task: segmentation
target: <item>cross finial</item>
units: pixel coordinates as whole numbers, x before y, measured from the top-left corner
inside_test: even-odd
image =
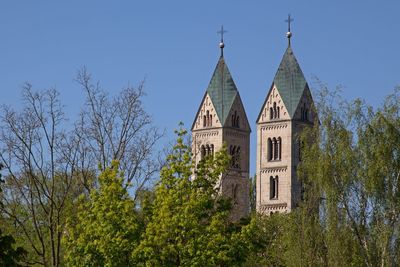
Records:
[[[223,26],[222,24],[220,31],[216,32],[221,35],[221,38],[219,46],[221,50],[221,57],[223,57],[223,49],[225,45],[224,44],[224,38],[223,40],[224,33],[228,32],[224,30]]]
[[[228,32],[226,31],[225,31],[223,26],[222,24],[221,28],[217,33],[221,35],[221,43],[223,43],[223,37],[224,33]]]
[[[288,14],[288,19],[287,19],[284,21],[288,23],[288,32],[286,34],[289,41],[289,45],[290,43],[290,39],[292,35],[291,30],[291,22],[293,22],[293,19],[292,19],[290,14]]]

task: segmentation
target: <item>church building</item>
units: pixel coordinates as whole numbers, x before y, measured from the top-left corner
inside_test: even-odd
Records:
[[[224,58],[223,53],[224,46],[223,37],[224,31],[222,27],[221,32],[221,40],[220,44],[221,54],[207,89],[202,100],[191,129],[192,131],[192,152],[194,156],[194,160],[196,164],[206,156],[211,155],[222,148],[225,143],[231,158],[231,163],[226,173],[222,175],[220,183],[220,192],[224,195],[231,198],[233,206],[232,217],[235,220],[248,215],[249,211],[249,166],[250,144],[250,134],[251,130],[241,98]]]
[[[269,214],[277,212],[289,212],[298,205],[302,198],[303,187],[297,176],[296,169],[301,160],[301,144],[299,139],[299,135],[304,127],[312,125],[315,117],[312,98],[310,90],[299,64],[293,52],[290,41],[292,36],[290,29],[290,24],[291,20],[290,15],[287,21],[289,25],[287,35],[288,41],[288,45],[263,104],[256,122],[257,126],[256,193],[256,205],[258,213]]]
[[[289,212],[298,205],[302,198],[303,186],[297,177],[296,170],[301,160],[301,146],[299,135],[304,127],[312,126],[315,118],[311,93],[305,78],[291,47],[290,15],[288,21],[289,28],[287,33],[288,45],[260,111],[256,123],[257,131],[256,164],[256,208],[259,213],[270,214],[277,212]],[[236,220],[249,214],[249,194],[250,127],[241,98],[225,61],[223,53],[224,45],[222,27],[221,32],[221,55],[199,108],[192,126],[192,149],[194,160],[196,164],[206,156],[213,154],[225,145],[231,157],[231,163],[225,174],[221,176],[220,187],[220,192],[224,195],[231,198],[233,203],[232,217]]]

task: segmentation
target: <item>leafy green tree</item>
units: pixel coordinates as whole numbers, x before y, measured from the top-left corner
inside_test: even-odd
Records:
[[[287,215],[275,214],[272,216],[266,216],[257,214],[253,214],[249,222],[241,228],[241,231],[235,235],[235,239],[240,243],[243,250],[244,250],[243,255],[246,259],[242,266],[285,266],[282,254],[284,250],[283,243],[281,239]]]
[[[67,266],[132,266],[131,253],[137,244],[139,236],[137,216],[134,203],[128,194],[123,182],[123,176],[118,170],[119,167],[117,162],[113,162],[111,167],[105,169],[98,178],[99,182],[99,189],[91,191],[89,198],[82,196],[79,200],[77,218],[71,218],[68,224],[64,240],[66,248],[66,262]]]
[[[0,230],[0,266],[24,266],[20,264],[20,263],[26,254],[26,251],[21,247],[14,248],[15,243],[15,239],[10,235],[3,235],[1,229]]]
[[[252,213],[256,212],[256,185],[257,177],[255,174],[255,176],[250,178],[249,181],[249,194],[250,208],[250,212]]]
[[[143,232],[147,226],[150,221],[152,215],[155,196],[155,193],[153,189],[140,189],[142,190],[136,192],[135,209],[137,213],[138,222],[139,226],[139,232]]]
[[[331,92],[324,88],[320,91],[317,106],[319,117],[312,128],[306,128],[300,138],[304,146],[302,150],[302,160],[297,169],[299,178],[304,186],[304,195],[301,204],[289,214],[275,214],[269,217],[255,216],[236,236],[243,246],[246,257],[245,266],[396,266],[400,260],[400,98],[400,88],[396,89],[393,94],[387,97],[382,107],[374,109],[359,99],[351,102],[343,101],[337,91]]]
[[[0,194],[0,200],[4,205],[0,206],[1,226],[4,232],[13,236],[18,246],[23,246],[27,251],[27,263],[45,266],[63,266],[64,248],[61,241],[65,232],[66,219],[75,213],[76,207],[74,203],[76,196],[83,192],[89,194],[92,188],[98,185],[97,176],[115,160],[119,161],[119,166],[125,180],[124,185],[134,197],[151,182],[160,168],[155,147],[162,134],[155,128],[151,119],[143,107],[142,100],[145,94],[143,82],[136,87],[128,86],[121,90],[113,97],[106,93],[101,87],[99,82],[94,82],[84,67],[76,77],[84,92],[85,100],[78,120],[70,122],[75,126],[71,130],[64,129],[68,119],[58,91],[53,89],[37,91],[27,82],[23,88],[21,109],[6,105],[0,105],[0,162],[4,165],[6,181],[3,187],[4,194]],[[102,168],[97,168],[100,162]]]
[[[189,146],[183,142],[186,132],[182,128],[177,132],[178,136],[177,142],[172,152],[168,157],[166,166],[161,170],[161,179],[155,190],[155,199],[151,219],[147,226],[140,244],[133,253],[137,265],[154,266],[229,266],[238,265],[243,257],[239,243],[234,237],[234,233],[238,232],[241,228],[234,225],[229,219],[231,206],[229,200],[222,197],[219,193],[218,182],[230,161],[225,148],[200,162],[193,174],[192,157]]]
[[[4,235],[2,234],[2,230],[0,227],[0,266],[23,266],[18,263],[25,257],[26,251],[21,247],[14,248],[15,240],[11,235]],[[0,173],[0,194],[2,193],[1,186],[1,185],[4,181],[2,180],[1,171]],[[0,163],[0,172],[3,167],[2,163],[1,165]],[[1,201],[0,205],[2,205]]]
[[[286,243],[287,248],[285,258],[294,260],[299,259],[303,260],[292,265],[306,265],[361,266],[393,266],[399,262],[400,234],[400,91],[398,87],[393,94],[387,97],[383,105],[375,110],[360,99],[350,102],[345,101],[323,89],[318,108],[320,123],[315,123],[315,127],[304,132],[302,138],[305,143],[303,160],[299,166],[299,176],[305,185],[305,200],[297,211],[291,214],[287,233],[292,237]]]

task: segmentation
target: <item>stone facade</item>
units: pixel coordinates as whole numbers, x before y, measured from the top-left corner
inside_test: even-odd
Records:
[[[265,214],[271,214],[275,212],[289,212],[298,205],[302,198],[303,187],[296,174],[298,164],[301,160],[301,147],[299,136],[305,127],[312,125],[317,115],[313,112],[314,108],[311,93],[297,60],[294,55],[289,42],[288,46],[260,112],[257,120],[256,195],[256,208],[258,212]],[[231,167],[221,176],[220,191],[223,195],[230,197],[233,202],[232,218],[236,220],[249,214],[249,170],[250,148],[250,128],[240,96],[226,65],[222,54],[209,85],[199,108],[192,127],[192,150],[196,166],[205,155],[212,154],[222,148],[224,143],[232,157]]]
[[[289,212],[298,205],[302,198],[303,188],[302,184],[297,177],[297,167],[300,161],[301,146],[299,136],[306,125],[311,125],[316,115],[313,113],[313,103],[310,91],[299,66],[289,45],[289,47],[285,54],[259,115],[257,122],[257,144],[256,173],[257,177],[256,184],[256,203],[257,211],[264,214],[271,214],[277,212]],[[282,96],[283,93],[286,97],[286,103]],[[282,81],[282,76],[286,79]]]
[[[205,154],[214,153],[219,150],[225,145],[232,157],[231,165],[226,172],[221,176],[219,185],[221,194],[232,199],[233,206],[232,215],[232,220],[237,220],[248,215],[249,211],[249,172],[250,140],[250,129],[246,114],[239,94],[233,82],[225,86],[223,81],[219,81],[212,80],[210,84],[221,82],[221,88],[218,86],[210,89],[209,87],[203,98],[192,127],[192,152],[196,166]],[[221,58],[216,68],[216,72],[223,72],[223,75],[213,75],[213,79],[225,78],[230,74]],[[231,94],[226,95],[222,92],[214,92],[217,90],[231,90]],[[214,97],[214,102],[212,95],[221,95],[222,97]]]
[[[259,212],[265,212],[286,211],[291,209],[291,198],[290,194],[292,170],[292,157],[291,153],[292,141],[292,123],[277,89],[273,86],[269,94],[260,119],[257,123],[257,182],[256,187],[257,205]],[[278,148],[278,142],[276,145],[278,152],[278,158],[275,155],[269,156],[275,152],[270,144],[274,138],[280,140]],[[279,117],[275,118],[270,113],[270,108],[275,104],[280,109]],[[273,179],[276,179],[277,186],[272,185]],[[274,187],[272,191],[270,187]]]

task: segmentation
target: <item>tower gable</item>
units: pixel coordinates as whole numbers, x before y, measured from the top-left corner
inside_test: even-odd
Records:
[[[243,130],[247,132],[251,131],[247,116],[242,102],[239,93],[238,93],[235,98],[227,115],[227,117],[223,126],[226,127],[239,128],[237,129]]]
[[[313,123],[316,118],[317,114],[315,112],[314,102],[313,101],[310,89],[309,89],[308,85],[307,85],[299,101],[299,103],[295,111],[294,115],[294,119],[298,120],[307,121]]]
[[[191,129],[192,131],[197,130],[205,129],[213,127],[222,127],[222,125],[219,118],[214,105],[209,94],[206,92],[201,103],[197,113]]]
[[[290,118],[288,111],[279,92],[276,87],[275,84],[273,84],[265,100],[257,120],[257,123],[263,123],[269,121],[273,121],[277,119],[285,120]],[[276,114],[279,116],[274,116],[274,114]]]

